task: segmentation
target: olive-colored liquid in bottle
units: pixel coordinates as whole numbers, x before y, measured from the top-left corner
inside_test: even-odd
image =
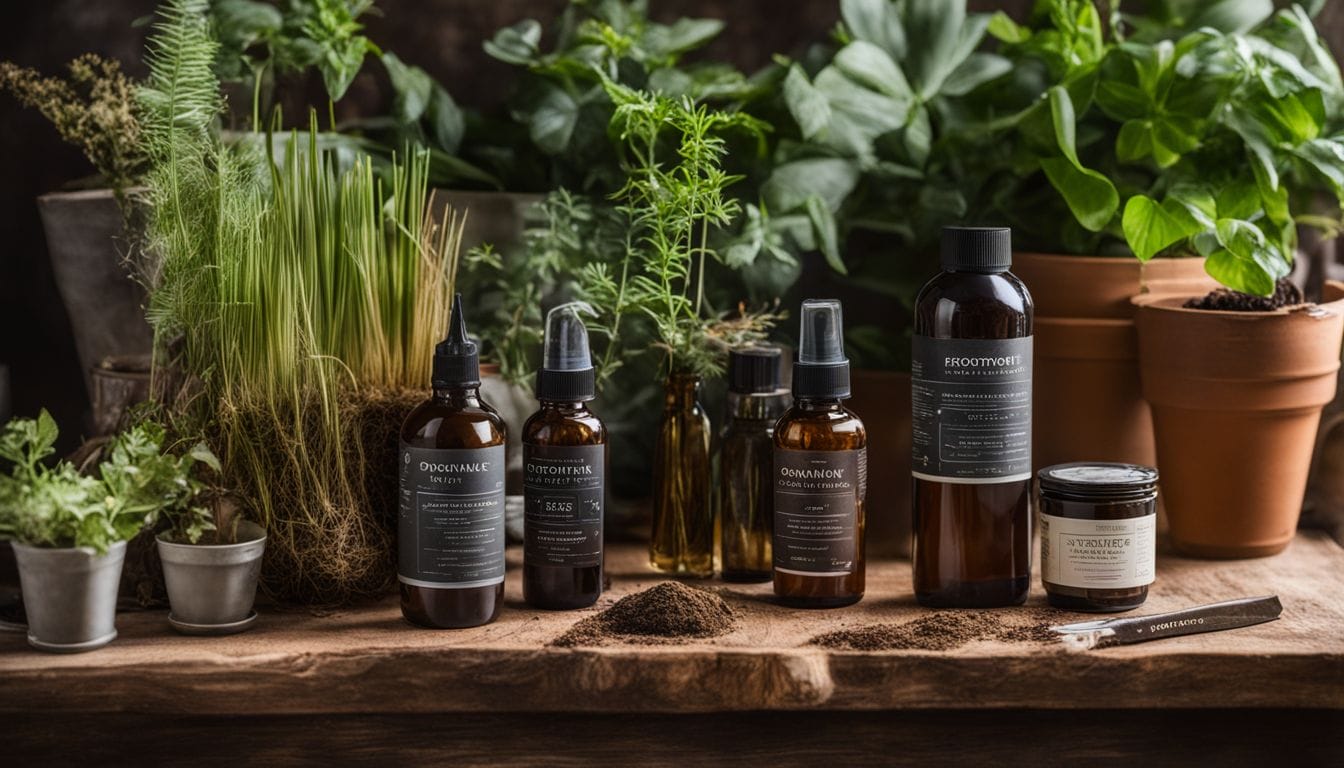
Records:
[[[912,375],[913,435],[913,566],[917,602],[929,607],[998,607],[1024,603],[1029,592],[1031,568],[1031,441],[1032,300],[1024,284],[1007,270],[1011,265],[1010,231],[1003,228],[948,228],[943,230],[942,261],[944,271],[924,286],[916,302]]]
[[[807,300],[802,303],[799,353],[793,368],[793,405],[781,416],[774,429],[774,519],[772,552],[775,595],[782,604],[797,607],[836,607],[856,603],[863,597],[865,586],[865,554],[866,432],[861,420],[841,403],[850,396],[849,365],[843,350],[843,326],[840,303],[834,300]]]
[[[436,347],[433,369],[433,397],[410,412],[401,429],[400,501],[398,545],[398,572],[403,616],[413,623],[430,628],[463,628],[485,624],[498,617],[504,594],[504,488],[506,425],[497,412],[481,399],[477,346],[467,335],[460,294],[454,300],[448,338]]]
[[[536,393],[542,407],[523,426],[525,533],[523,582],[525,602],[542,609],[574,609],[592,605],[603,592],[603,542],[604,482],[607,459],[607,431],[602,421],[589,410],[586,403],[595,398],[595,380],[585,327],[576,311],[584,305],[566,304],[548,312],[542,369],[538,373]]]

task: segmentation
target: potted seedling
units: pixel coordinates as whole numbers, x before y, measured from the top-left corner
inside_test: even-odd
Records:
[[[1157,457],[1171,537],[1178,549],[1199,556],[1242,557],[1275,554],[1292,540],[1303,500],[1321,409],[1335,394],[1344,321],[1344,291],[1327,284],[1323,304],[1310,304],[1287,278],[1292,267],[1299,225],[1339,231],[1339,202],[1344,196],[1344,140],[1338,136],[1344,92],[1340,71],[1303,10],[1296,6],[1282,10],[1250,32],[1222,34],[1206,27],[1167,44],[1125,47],[1113,54],[1134,94],[1153,78],[1166,82],[1161,93],[1199,93],[1205,116],[1195,123],[1155,124],[1149,151],[1176,154],[1158,186],[1126,194],[1120,201],[1122,231],[1131,250],[1143,261],[1168,251],[1204,256],[1206,271],[1226,287],[1210,294],[1140,298],[1137,317],[1139,364],[1144,397],[1152,405]],[[1301,202],[1323,192],[1333,199],[1335,216],[1304,216]]]
[[[0,434],[0,456],[14,465],[7,475],[0,476],[0,535],[13,540],[32,647],[53,652],[80,652],[102,647],[116,637],[115,616],[118,588],[127,541],[188,488],[189,460],[172,460],[160,454],[162,431],[152,425],[141,425],[111,440],[95,473],[85,476],[66,460],[49,467],[42,462],[53,454],[59,428],[46,410],[36,419],[13,419]]]

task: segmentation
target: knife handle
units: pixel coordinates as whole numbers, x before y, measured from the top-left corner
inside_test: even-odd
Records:
[[[1114,620],[1105,624],[1117,634],[1110,640],[1117,645],[1249,626],[1277,619],[1283,610],[1277,595],[1234,600],[1155,615]]]

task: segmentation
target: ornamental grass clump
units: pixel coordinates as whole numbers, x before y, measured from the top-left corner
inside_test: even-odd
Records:
[[[446,326],[463,221],[448,210],[440,227],[430,215],[427,153],[413,152],[381,178],[366,155],[342,168],[334,154],[319,150],[314,129],[285,143],[283,157],[261,157],[255,149],[222,146],[212,128],[222,105],[211,65],[215,52],[201,0],[171,0],[162,11],[148,57],[151,77],[141,96],[147,115],[146,139],[152,163],[147,186],[153,212],[150,232],[153,260],[145,270],[151,293],[149,314],[156,333],[155,390],[181,418],[208,437],[224,461],[226,482],[242,497],[269,532],[264,584],[281,599],[332,604],[383,592],[392,585],[396,430],[415,399],[405,391],[430,380],[433,344]]]

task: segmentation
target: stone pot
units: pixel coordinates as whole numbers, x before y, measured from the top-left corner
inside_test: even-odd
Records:
[[[1302,505],[1322,408],[1334,398],[1344,327],[1344,284],[1328,283],[1323,304],[1268,312],[1229,312],[1183,309],[1184,296],[1141,301],[1137,316],[1142,392],[1152,407],[1162,491],[1171,541],[1178,550],[1196,556],[1228,558],[1272,555],[1284,549],[1293,538]]]
[[[911,441],[912,437],[911,376],[905,373],[856,368],[851,372],[853,397],[844,404],[863,421],[868,437],[868,483],[865,503],[866,549],[869,557],[909,557],[911,552],[912,523],[911,506]]]
[[[161,559],[174,628],[189,624],[200,627],[219,627],[240,625],[252,615],[266,538],[265,530],[251,521],[239,521],[237,525],[237,542],[229,544],[187,544],[171,541],[168,531],[157,536],[156,545]]]
[[[1072,461],[1122,461],[1152,466],[1155,460],[1151,415],[1141,393],[1137,361],[1138,352],[1132,298],[1137,295],[1203,294],[1218,286],[1204,271],[1202,259],[1155,259],[1146,263],[1128,257],[1096,257],[1019,253],[1014,255],[1012,271],[1027,284],[1035,305],[1033,392],[1033,463],[1036,468]]]
[[[450,206],[460,215],[465,212],[466,216],[460,251],[464,254],[473,248],[486,244],[491,245],[496,251],[503,252],[521,240],[528,211],[544,198],[540,195],[520,193],[434,189],[430,212],[438,222],[442,218],[444,205]]]
[[[481,379],[480,393],[483,400],[495,409],[506,423],[506,531],[509,541],[520,544],[523,540],[524,530],[522,449],[521,434],[526,421],[540,406],[531,391],[526,387],[506,381],[500,374],[498,363],[482,363],[480,367]]]
[[[52,548],[36,547],[14,542],[13,549],[18,565],[24,605],[28,623],[28,642],[36,649],[51,652],[71,653],[89,651],[105,646],[116,637],[115,620],[119,582],[126,551],[126,542],[116,542],[102,556],[87,548]]]
[[[127,253],[135,246],[138,235],[127,230],[127,219],[110,189],[48,193],[37,199],[55,279],[69,318],[80,363],[86,377],[86,388],[91,397],[94,389],[90,373],[108,357],[150,355],[153,333],[144,317],[145,292],[131,276],[125,262]]]

